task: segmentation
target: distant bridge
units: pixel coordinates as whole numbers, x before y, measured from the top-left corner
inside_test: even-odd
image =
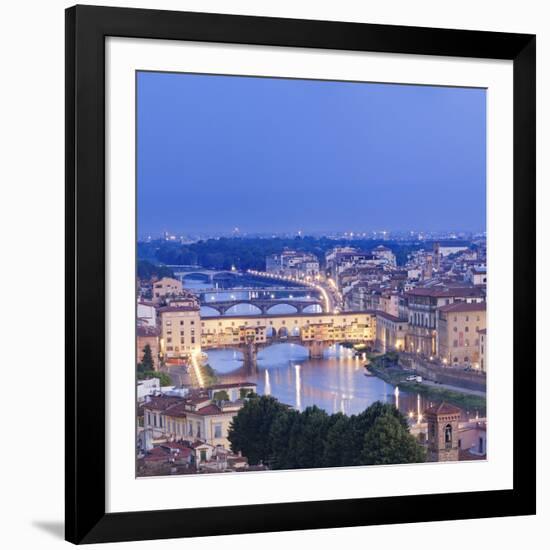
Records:
[[[264,293],[268,294],[277,292],[294,293],[319,293],[318,290],[305,287],[277,286],[270,286],[260,287],[248,286],[246,287],[224,288],[216,287],[206,288],[202,288],[196,293],[205,294],[225,293],[232,292],[250,292],[259,294]]]
[[[200,278],[211,283],[212,283],[217,279],[224,279],[236,277],[242,275],[241,273],[230,270],[218,270],[202,268],[201,266],[181,265],[167,265],[166,267],[170,268],[174,273],[174,275],[182,280],[186,278]]]
[[[241,299],[222,301],[213,301],[209,302],[201,299],[201,306],[208,307],[213,309],[219,312],[222,317],[226,312],[234,306],[241,305],[251,305],[257,308],[262,315],[266,315],[274,307],[278,305],[287,305],[293,307],[297,313],[303,313],[306,308],[313,305],[318,305],[325,312],[325,304],[319,299],[300,300],[286,299],[266,299],[253,298],[249,299]]]

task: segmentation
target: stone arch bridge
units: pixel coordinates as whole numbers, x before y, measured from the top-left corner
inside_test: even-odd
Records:
[[[253,298],[249,299],[243,299],[224,301],[213,301],[209,302],[205,300],[201,300],[201,306],[208,307],[217,311],[223,317],[228,310],[235,306],[244,304],[255,306],[262,315],[267,315],[272,308],[278,305],[287,305],[293,307],[297,313],[303,313],[306,308],[313,305],[319,305],[324,311],[325,307],[324,301],[317,299],[304,300],[282,299],[270,299]]]
[[[245,368],[250,372],[256,371],[256,360],[258,351],[273,344],[282,342],[297,343],[308,349],[311,358],[318,358],[323,356],[324,351],[334,344],[341,342],[374,343],[376,331],[376,313],[371,311],[361,312],[329,313],[301,313],[289,314],[209,317],[201,319],[201,346],[203,350],[214,349],[238,349],[243,352]]]

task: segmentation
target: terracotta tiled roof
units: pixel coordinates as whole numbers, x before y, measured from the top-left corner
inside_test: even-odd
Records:
[[[186,311],[199,311],[199,307],[197,306],[163,306],[165,307],[161,307],[157,310],[161,313],[167,312]]]
[[[484,302],[477,303],[455,302],[456,303],[445,305],[440,307],[439,310],[443,312],[459,312],[482,311],[486,311],[486,303]]]
[[[208,415],[212,415],[221,414],[222,410],[218,406],[214,404],[211,404],[204,407],[195,412],[198,414],[207,416]]]
[[[138,337],[158,337],[159,335],[159,331],[157,327],[147,326],[149,325],[138,324],[136,332]]]
[[[480,297],[484,295],[482,289],[475,287],[457,287],[451,288],[433,287],[429,288],[421,287],[416,287],[405,293],[408,296],[416,296],[439,297]]]
[[[237,382],[233,383],[224,383],[216,384],[211,386],[210,385],[208,389],[213,390],[219,389],[238,388],[252,386],[256,386],[258,385],[254,382]]]
[[[154,396],[147,402],[143,406],[144,409],[159,411],[164,411],[172,406],[183,402],[182,398],[177,397],[159,396]]]
[[[383,311],[377,311],[376,315],[384,318],[394,322],[404,323],[404,324],[408,323],[408,319],[401,319],[391,314],[387,313]]]
[[[449,404],[445,402],[443,402],[438,405],[429,408],[425,410],[425,414],[439,414],[443,415],[460,414],[462,413],[461,409],[453,405]]]
[[[179,418],[185,418],[187,410],[186,409],[186,403],[180,403],[173,405],[168,408],[163,412],[167,416]]]

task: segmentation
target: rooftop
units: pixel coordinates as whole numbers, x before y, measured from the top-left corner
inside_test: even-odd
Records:
[[[453,405],[449,404],[445,402],[443,402],[438,405],[429,408],[424,411],[424,414],[445,415],[455,415],[453,414],[459,415],[462,413],[461,409]]]
[[[160,395],[162,396],[154,396],[150,398],[150,400],[143,405],[144,409],[160,411],[164,411],[172,406],[183,402],[182,398],[178,397],[170,397]]]
[[[429,288],[421,287],[416,287],[405,293],[408,296],[444,297],[480,297],[484,296],[482,289],[475,287],[456,287],[452,288],[446,287],[433,287]]]
[[[250,386],[256,386],[258,385],[254,382],[236,382],[232,383],[225,383],[215,384],[208,387],[209,390],[225,389],[236,388],[242,388]]]
[[[442,312],[447,312],[445,313],[454,312],[461,312],[482,311],[486,311],[486,302],[477,302],[472,303],[460,302],[455,302],[455,303],[442,306],[438,309]]]

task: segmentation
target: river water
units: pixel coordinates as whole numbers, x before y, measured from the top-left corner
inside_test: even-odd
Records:
[[[376,401],[396,404],[395,388],[376,377],[366,375],[363,360],[354,356],[352,351],[339,345],[332,346],[321,359],[309,359],[307,350],[298,344],[290,343],[278,343],[259,351],[257,361],[257,372],[251,374],[244,371],[241,354],[237,351],[224,349],[208,351],[208,362],[216,372],[221,382],[251,381],[257,383],[257,393],[272,395],[282,402],[301,410],[310,405],[316,405],[329,413],[342,412],[349,415],[359,413]],[[238,286],[267,286],[265,282],[247,278],[235,280],[233,284],[225,282],[222,291],[207,293],[213,285],[187,278],[184,283],[186,288],[205,295],[207,303],[211,301],[247,298],[250,291],[240,291]],[[421,411],[431,405],[420,396],[400,392],[397,404],[403,414],[416,416],[419,406]],[[293,288],[275,293],[275,299],[283,299],[292,295],[293,299],[308,300],[308,291]],[[253,315],[259,313],[255,307],[247,304],[233,306],[229,313],[244,315]],[[290,306],[282,304],[271,309],[269,313],[291,313],[295,310]],[[205,316],[220,315],[215,310],[203,306],[200,313]],[[319,311],[318,305],[311,305],[307,311]]]

